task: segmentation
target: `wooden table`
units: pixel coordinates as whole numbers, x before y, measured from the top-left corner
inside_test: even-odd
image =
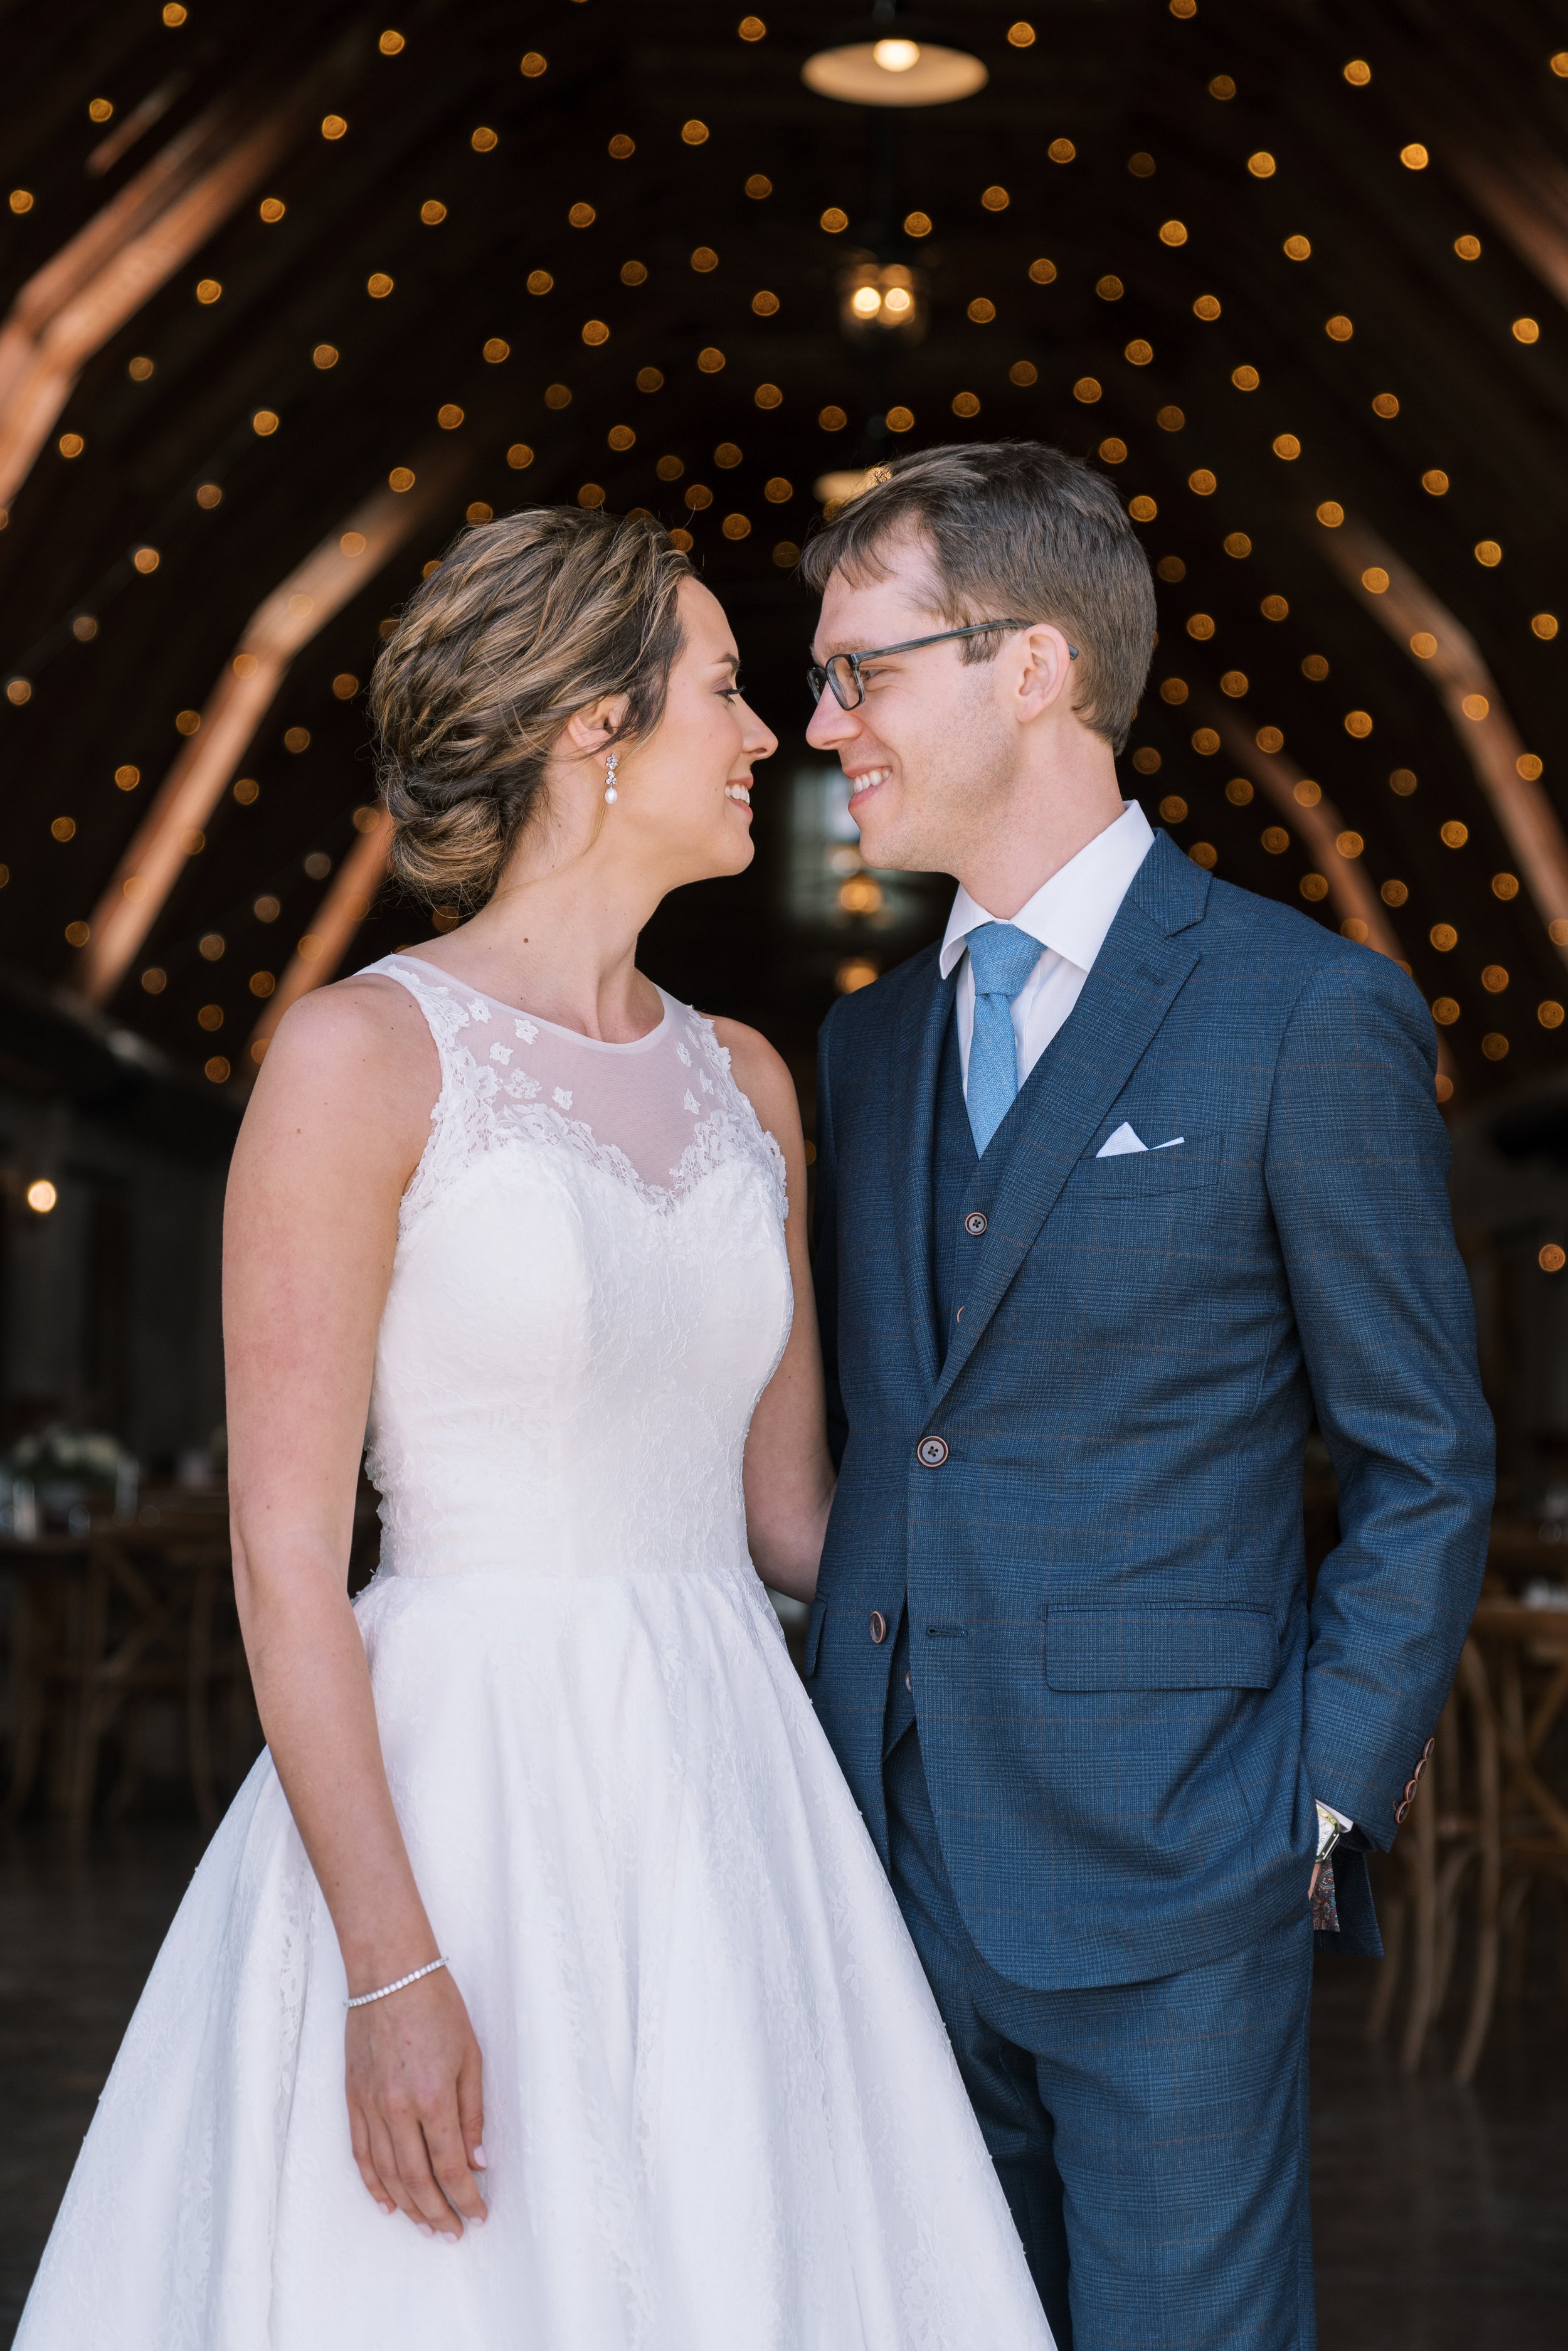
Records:
[[[93,1811],[102,1745],[112,1729],[122,1729],[121,1769],[110,1810],[122,1813],[134,1798],[138,1778],[133,1719],[155,1700],[171,1700],[183,1708],[187,1766],[198,1817],[210,1829],[217,1819],[211,1718],[214,1701],[249,1696],[234,1599],[226,1519],[209,1510],[159,1514],[157,1524],[103,1521],[83,1535],[0,1541],[0,1567],[13,1584],[12,1633],[13,1743],[6,1811],[16,1818],[32,1795],[47,1745],[52,1743],[47,1801],[80,1835]]]
[[[126,1810],[137,1793],[134,1717],[153,1701],[172,1702],[183,1710],[186,1759],[195,1811],[208,1829],[217,1822],[220,1777],[234,1780],[257,1743],[255,1712],[234,1597],[226,1496],[172,1488],[146,1490],[134,1520],[99,1520],[85,1535],[0,1536],[0,1579],[11,1583],[12,1745],[5,1811],[13,1819],[26,1807],[47,1762],[47,1802],[79,1835],[92,1814],[103,1742],[120,1729],[121,1771],[108,1804],[111,1814]],[[347,1572],[350,1593],[360,1591],[374,1571],[381,1534],[373,1489],[361,1480]],[[227,1708],[227,1771],[219,1773],[213,1736],[214,1710]]]

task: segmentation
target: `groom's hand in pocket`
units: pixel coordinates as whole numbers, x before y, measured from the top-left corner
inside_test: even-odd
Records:
[[[476,2174],[485,2169],[481,2054],[461,1995],[449,1971],[444,1969],[369,2007],[350,2011],[346,2037],[346,2085],[354,2157],[366,2188],[385,2213],[399,2209],[425,2234],[461,2239],[465,2223],[481,2226],[487,2214]]]

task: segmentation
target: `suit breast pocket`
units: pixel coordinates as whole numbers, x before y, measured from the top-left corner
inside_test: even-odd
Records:
[[[1120,1153],[1106,1158],[1091,1156],[1081,1161],[1071,1180],[1074,1196],[1080,1200],[1157,1200],[1168,1194],[1211,1185],[1218,1180],[1221,1167],[1220,1138],[1214,1134],[1189,1134],[1162,1147]]]

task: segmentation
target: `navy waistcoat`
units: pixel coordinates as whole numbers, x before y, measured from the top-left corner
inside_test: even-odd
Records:
[[[983,1157],[977,1153],[967,1111],[955,1014],[946,1023],[932,1140],[930,1246],[937,1358],[945,1354],[969,1290],[1014,1120],[1005,1119]],[[915,1719],[916,1709],[910,1677],[907,1603],[901,1612],[893,1657],[884,1746],[887,1752]],[[975,1230],[977,1217],[987,1220]]]

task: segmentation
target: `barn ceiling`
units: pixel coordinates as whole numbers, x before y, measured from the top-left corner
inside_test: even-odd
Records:
[[[1542,5],[1108,0],[896,12],[897,33],[977,55],[988,84],[952,106],[871,110],[817,96],[800,79],[813,52],[890,29],[825,0],[781,0],[755,16],[703,0],[447,5],[57,0],[1,8],[0,210],[0,962],[78,993],[220,1087],[239,1087],[283,991],[425,934],[424,920],[381,887],[362,689],[384,622],[464,519],[542,499],[646,507],[684,531],[738,629],[751,694],[783,740],[758,797],[758,861],[743,883],[684,893],[659,916],[648,961],[670,986],[768,1027],[799,1062],[844,969],[895,960],[939,921],[939,890],[810,905],[789,883],[811,605],[790,571],[823,475],[940,441],[1033,435],[1088,455],[1117,483],[1160,572],[1161,640],[1124,782],[1200,862],[1400,957],[1435,1008],[1456,1107],[1556,1071],[1568,986],[1568,745],[1563,731],[1562,441],[1568,415],[1568,23]],[[841,276],[863,255],[916,274],[927,331],[855,344],[840,324]]]

